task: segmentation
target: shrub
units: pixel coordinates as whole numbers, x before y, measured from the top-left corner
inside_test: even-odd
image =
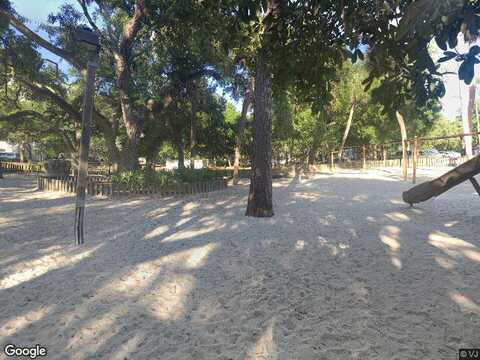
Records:
[[[221,174],[209,169],[185,169],[184,171],[176,170],[172,172],[168,171],[161,171],[155,172],[151,170],[145,170],[125,171],[112,176],[112,180],[113,182],[127,185],[131,187],[139,187],[151,185],[158,185],[162,186],[172,184],[202,182],[211,181],[215,179],[221,178]]]
[[[54,159],[53,160],[49,160],[44,162],[43,165],[44,170],[47,175],[58,176],[64,176],[69,174],[70,172],[71,166],[70,162],[66,160]]]

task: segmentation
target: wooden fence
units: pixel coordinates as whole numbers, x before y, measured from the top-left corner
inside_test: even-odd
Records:
[[[19,162],[12,162],[0,161],[0,165],[1,171],[5,172],[6,173],[37,173],[42,171],[42,165],[40,164],[27,163]]]
[[[416,166],[421,167],[435,168],[440,167],[455,167],[469,160],[465,156],[457,158],[439,157],[418,156]],[[402,167],[402,163],[403,159],[389,159],[369,160],[365,160],[365,168],[371,169],[378,168],[398,167]],[[340,162],[334,163],[335,167],[349,169],[357,169],[363,167],[363,160],[352,160],[354,161],[345,160]],[[406,166],[411,167],[413,163],[412,159],[407,159],[408,163]]]
[[[87,184],[87,194],[91,196],[96,196],[101,195],[114,197],[134,195],[151,195],[168,196],[205,193],[220,190],[227,188],[228,179],[220,179],[208,182],[201,182],[186,184],[156,185],[154,184],[146,186],[134,186],[113,182],[108,178],[98,176],[92,177],[89,176]],[[51,177],[40,175],[37,178],[37,185],[39,190],[44,191],[58,191],[72,193],[76,192],[76,177],[72,176],[56,177]]]
[[[400,141],[381,144],[372,144],[348,147],[343,149],[344,154],[348,150],[357,151],[360,153],[359,160],[338,160],[339,151],[332,151],[322,157],[329,160],[327,162],[332,173],[336,167],[343,168],[362,168],[401,167],[404,180],[408,180],[408,169],[412,168],[412,182],[416,184],[417,170],[418,167],[427,167],[431,168],[438,167],[456,167],[469,160],[466,156],[455,158],[447,156],[425,156],[420,153],[421,144],[427,142],[457,138],[463,141],[464,137],[478,136],[480,132],[467,133],[445,136],[429,138],[419,138],[407,139]],[[386,149],[390,146],[400,144],[402,147],[402,157],[398,159],[389,159]]]

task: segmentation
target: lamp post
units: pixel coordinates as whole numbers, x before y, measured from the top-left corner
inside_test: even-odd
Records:
[[[76,244],[80,245],[84,243],[84,227],[85,205],[86,191],[88,172],[88,156],[90,144],[91,130],[91,121],[93,110],[93,101],[95,73],[97,65],[96,62],[100,48],[98,36],[94,32],[87,28],[75,28],[74,38],[78,41],[85,43],[94,48],[87,63],[87,67],[85,77],[86,83],[83,104],[81,134],[80,141],[78,171],[77,173],[76,194],[75,223],[74,228]]]

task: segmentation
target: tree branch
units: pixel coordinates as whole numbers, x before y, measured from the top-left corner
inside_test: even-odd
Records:
[[[81,114],[70,104],[60,96],[51,90],[39,84],[30,83],[26,81],[22,80],[22,83],[29,88],[32,92],[38,96],[50,99],[53,102],[73,118],[75,122],[80,123],[82,122]]]
[[[112,40],[111,38],[107,38],[105,35],[96,24],[93,20],[88,10],[85,0],[77,0],[83,11],[83,13],[90,25],[100,38],[102,38],[108,48],[116,50],[116,45],[115,43],[110,40]],[[106,22],[109,19],[105,19]]]
[[[128,58],[133,42],[140,28],[141,23],[145,15],[146,8],[145,7],[145,0],[137,0],[135,4],[134,13],[132,17],[128,21],[123,28],[122,37],[119,48],[121,54],[127,58]]]
[[[0,115],[0,121],[4,121],[6,122],[22,120],[23,121],[27,120],[31,118],[43,118],[45,117],[41,114],[35,111],[31,110],[23,110],[11,114],[5,115]]]
[[[24,24],[11,13],[7,10],[0,8],[0,17],[6,18],[14,28],[20,32],[31,40],[47,50],[60,57],[66,60],[76,67],[79,67],[76,63],[75,58],[72,53],[66,51],[54,45],[33,31]]]

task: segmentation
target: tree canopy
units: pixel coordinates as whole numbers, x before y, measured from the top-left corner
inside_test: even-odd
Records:
[[[0,0],[0,57],[3,70],[0,75],[0,135],[19,142],[39,142],[52,153],[65,152],[76,162],[79,146],[85,71],[88,58],[88,46],[77,41],[74,34],[78,27],[88,28],[99,36],[101,45],[95,89],[95,105],[92,122],[93,138],[91,155],[110,163],[119,171],[139,168],[139,155],[151,163],[172,155],[178,158],[182,167],[184,158],[203,157],[230,161],[239,153],[253,169],[247,215],[272,216],[271,163],[310,162],[320,158],[322,151],[338,148],[347,138],[348,144],[391,141],[399,138],[395,112],[404,114],[410,134],[423,135],[440,120],[438,99],[446,93],[440,63],[448,61],[460,62],[458,77],[467,84],[472,81],[480,50],[474,42],[478,37],[480,4],[472,0],[386,0],[298,1],[276,0],[169,1],[155,0],[79,0],[75,3],[65,2],[37,29],[32,28],[8,0]],[[68,70],[46,60],[42,51],[48,51],[69,63]],[[466,53],[455,49],[459,35],[470,45]],[[436,63],[429,49],[434,44],[444,53]],[[244,110],[241,114],[239,102],[245,98]],[[252,102],[253,116],[247,113]]]

